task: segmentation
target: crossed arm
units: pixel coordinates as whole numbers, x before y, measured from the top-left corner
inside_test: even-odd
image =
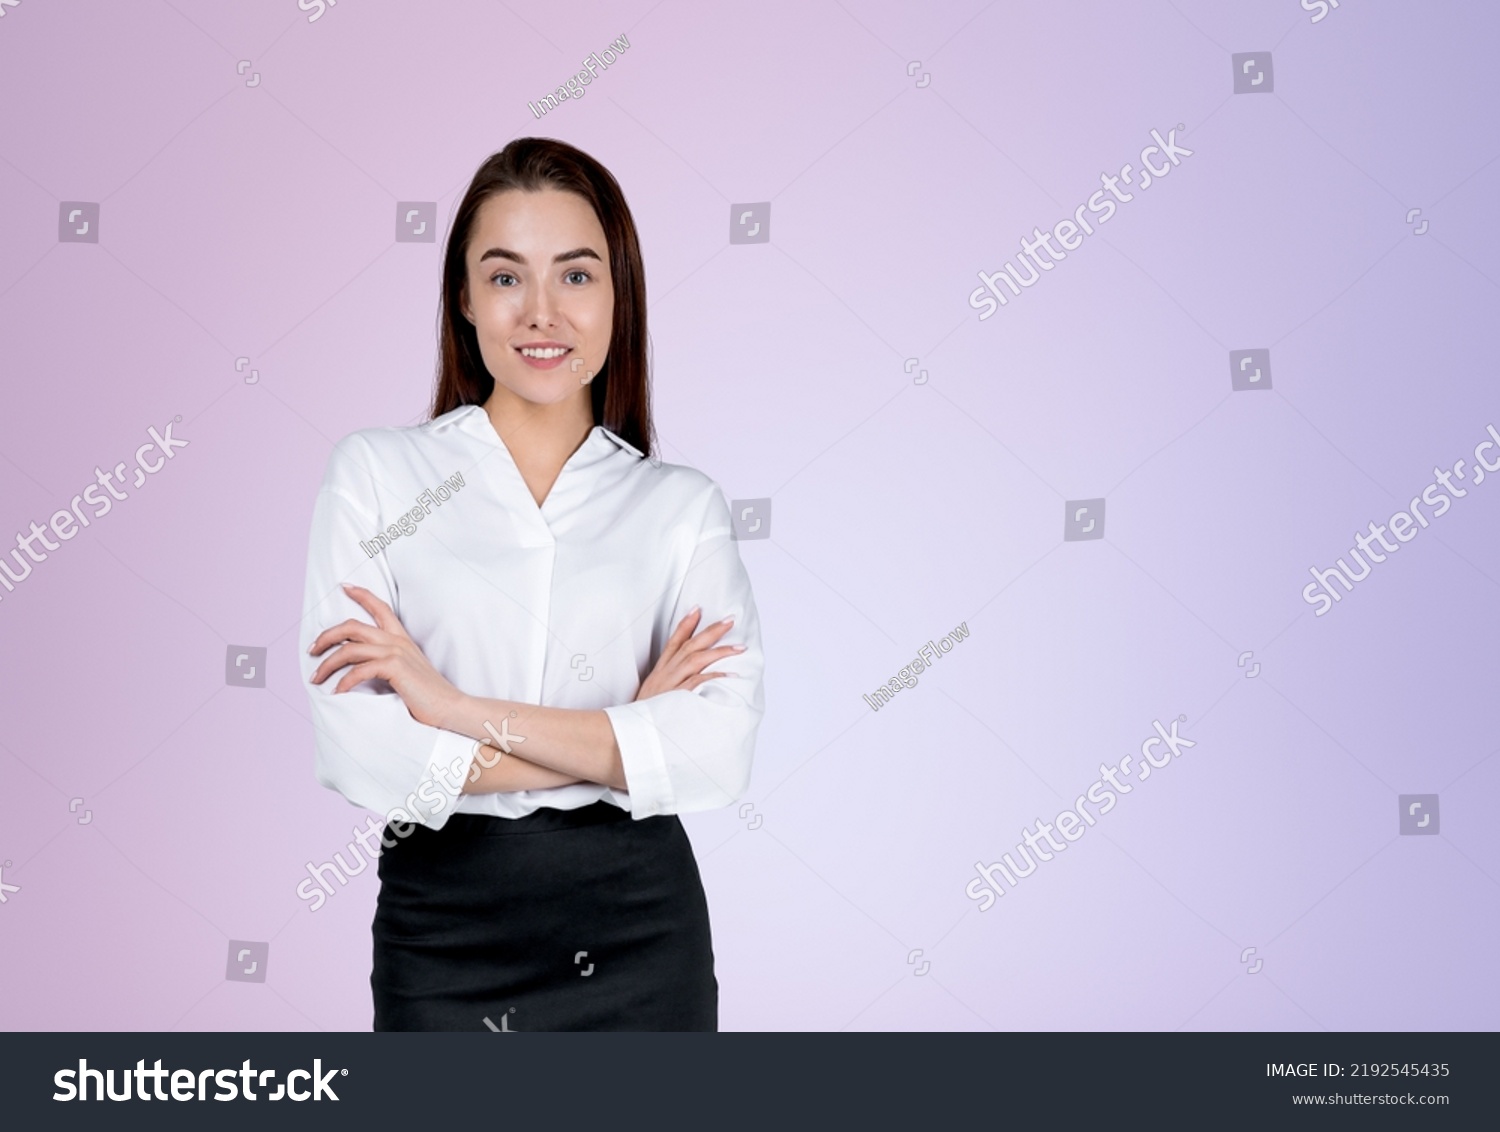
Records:
[[[388,681],[417,722],[462,734],[485,744],[461,790],[470,794],[511,792],[593,782],[628,791],[618,745],[608,716],[603,710],[558,708],[468,695],[449,682],[430,663],[386,602],[365,588],[345,584],[346,593],[372,616],[373,625],[352,618],[319,634],[309,650],[314,657],[327,653],[310,681],[319,685],[338,670],[348,668],[333,691],[341,694],[370,678]],[[713,662],[743,650],[743,646],[710,647],[733,625],[730,619],[714,623],[693,637],[702,614],[696,608],[680,621],[634,699],[639,700],[680,688],[690,690],[707,681],[730,673],[702,671]]]

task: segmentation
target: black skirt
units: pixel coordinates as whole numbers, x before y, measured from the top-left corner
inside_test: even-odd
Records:
[[[440,831],[418,825],[379,857],[380,888],[374,923],[372,984],[375,1031],[491,1030],[516,1032],[590,1030],[717,1031],[717,997],[707,903],[690,842],[677,816],[661,815],[636,821],[623,809],[602,801],[571,811],[543,808],[518,820],[462,813],[452,815]]]

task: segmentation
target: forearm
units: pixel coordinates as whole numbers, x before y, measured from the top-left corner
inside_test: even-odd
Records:
[[[515,754],[503,755],[496,748],[485,746],[480,748],[475,765],[479,772],[476,778],[472,772],[466,777],[461,792],[468,794],[511,792],[558,787],[580,783],[581,779],[534,763]],[[502,755],[496,762],[495,755]]]
[[[621,757],[609,718],[603,710],[557,708],[464,695],[453,707],[444,727],[478,740],[489,740],[489,745],[481,747],[475,764],[481,767],[478,781],[464,785],[465,792],[478,793],[533,787],[488,785],[501,773],[522,774],[526,771],[504,771],[508,763],[529,763],[562,779],[544,785],[558,785],[579,781],[603,784],[622,791],[627,790]],[[502,753],[491,730],[512,747],[510,755]]]

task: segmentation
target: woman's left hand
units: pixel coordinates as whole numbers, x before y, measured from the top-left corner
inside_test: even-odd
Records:
[[[322,661],[310,681],[318,685],[339,669],[349,667],[333,691],[341,694],[369,679],[383,679],[395,689],[415,721],[439,728],[456,716],[463,694],[435,669],[395,615],[391,607],[366,588],[344,584],[345,592],[374,618],[374,626],[353,618],[322,632],[313,643],[309,653],[316,657],[335,645],[339,646]]]

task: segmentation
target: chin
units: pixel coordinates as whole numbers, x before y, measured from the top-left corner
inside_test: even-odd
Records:
[[[499,383],[516,397],[528,403],[540,406],[549,406],[566,400],[574,393],[574,387],[560,375],[542,375],[527,373],[522,379],[504,381]]]

